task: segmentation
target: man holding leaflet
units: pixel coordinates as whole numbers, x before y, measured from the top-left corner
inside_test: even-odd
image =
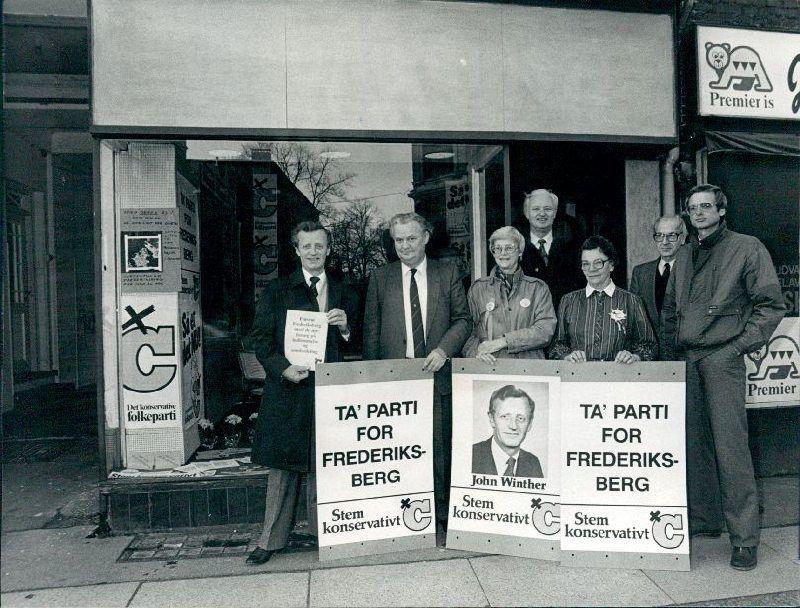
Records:
[[[314,471],[314,373],[308,367],[290,364],[284,353],[284,337],[288,310],[323,312],[327,313],[328,325],[325,362],[341,361],[340,346],[351,337],[349,321],[353,319],[357,308],[352,291],[325,271],[325,262],[331,250],[329,233],[320,223],[307,221],[297,225],[292,232],[292,242],[302,267],[291,275],[268,282],[258,301],[249,340],[266,373],[265,387],[260,409],[252,453],[252,462],[270,467],[266,498],[264,529],[257,546],[246,560],[248,564],[259,565],[269,560],[275,552],[285,547],[295,519],[295,512],[302,473],[308,473],[307,502],[309,529],[316,534],[316,483]]]

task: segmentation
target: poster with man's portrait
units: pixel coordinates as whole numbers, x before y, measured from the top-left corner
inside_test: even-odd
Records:
[[[125,272],[162,272],[162,237],[161,233],[142,234],[138,233],[125,233],[123,237],[125,268]]]
[[[558,560],[559,500],[559,417],[557,412],[560,390],[560,376],[547,373],[554,363],[517,360],[498,360],[492,367],[473,358],[453,361],[453,435],[451,485],[447,547]]]

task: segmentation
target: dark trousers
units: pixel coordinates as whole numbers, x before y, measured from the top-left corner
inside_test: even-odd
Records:
[[[759,541],[759,522],[758,499],[751,454],[749,449],[747,416],[745,406],[745,363],[730,344],[708,354],[687,351],[686,362],[687,408],[686,413],[688,506],[691,528],[695,530],[722,529],[720,506],[733,546],[757,546]]]
[[[277,550],[285,547],[295,522],[296,508],[300,491],[302,473],[274,469],[270,469],[267,487],[264,526],[257,546],[269,550]],[[317,535],[316,488],[316,478],[314,473],[308,473],[306,499],[308,515],[309,530],[312,535]]]
[[[433,420],[433,449],[435,508],[437,522],[446,526],[448,513],[449,503],[452,443],[452,394],[439,395],[434,389]]]

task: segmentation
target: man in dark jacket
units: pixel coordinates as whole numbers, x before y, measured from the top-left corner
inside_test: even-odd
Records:
[[[558,216],[558,197],[547,189],[537,189],[526,195],[524,202],[524,215],[528,221],[517,226],[525,238],[525,246],[521,261],[522,270],[525,275],[541,279],[546,283],[551,292],[554,309],[557,311],[562,295],[579,288],[583,283],[583,276],[580,270],[580,248],[582,241],[576,227],[571,225],[567,218]]]
[[[687,476],[690,529],[693,533],[718,536],[723,525],[710,499],[719,487],[722,500],[722,510],[732,546],[731,567],[748,571],[756,566],[759,537],[758,498],[748,440],[747,418],[745,408],[745,364],[742,355],[759,349],[770,338],[785,312],[782,293],[770,255],[759,239],[731,231],[726,226],[727,198],[719,187],[707,184],[692,188],[687,199],[686,209],[699,237],[678,251],[663,303],[663,316],[665,358],[673,359],[676,352],[686,361],[687,411],[686,416]]]
[[[532,425],[535,407],[534,402],[527,393],[513,385],[505,385],[492,393],[489,401],[488,418],[494,434],[486,440],[474,444],[472,450],[472,474],[483,474],[539,478],[543,477],[541,466],[536,456],[520,447]]]
[[[325,362],[341,361],[340,346],[350,338],[350,325],[357,309],[352,290],[347,289],[334,277],[325,272],[325,263],[330,251],[329,233],[320,223],[307,221],[297,224],[292,233],[292,241],[302,267],[289,276],[269,282],[258,301],[249,340],[266,373],[264,392],[260,408],[251,461],[270,467],[266,501],[264,529],[257,546],[247,559],[247,564],[260,565],[285,546],[293,526],[301,474],[308,473],[307,500],[309,527],[316,534],[316,482],[314,472],[314,372],[307,367],[291,364],[284,354],[284,338],[287,310],[326,312],[328,325]]]
[[[450,397],[451,393],[451,370],[448,360],[460,352],[472,329],[472,323],[459,271],[455,263],[428,259],[425,250],[432,232],[429,221],[412,211],[393,216],[388,224],[399,260],[374,270],[370,276],[364,317],[363,360],[417,358],[421,360],[423,371],[434,372],[434,401],[433,422],[434,444],[434,479],[437,521],[441,532],[446,525],[448,505],[452,424]]]

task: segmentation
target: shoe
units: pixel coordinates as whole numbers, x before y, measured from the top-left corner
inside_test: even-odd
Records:
[[[739,547],[733,546],[732,549],[730,564],[732,568],[745,571],[751,570],[755,568],[757,564],[757,547]]]
[[[690,532],[690,537],[694,538],[697,537],[714,538],[718,538],[722,535],[720,530],[698,530]]]
[[[265,550],[260,547],[256,547],[250,554],[246,560],[246,564],[251,565],[260,565],[265,563],[271,559],[272,555],[277,551],[273,550]]]

